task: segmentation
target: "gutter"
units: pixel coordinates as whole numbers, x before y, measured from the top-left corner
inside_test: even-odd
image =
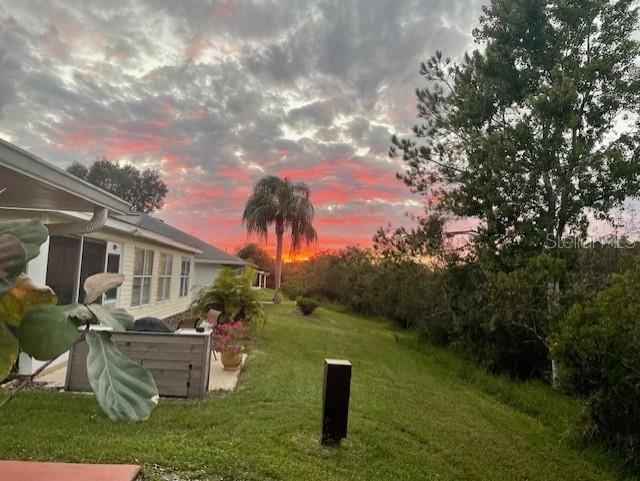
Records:
[[[203,251],[198,248],[176,241],[167,237],[122,221],[112,217],[108,217],[103,225],[97,229],[106,229],[114,231],[116,234],[129,236],[143,239],[147,242],[158,244],[181,250],[195,254],[201,254]],[[67,224],[77,224],[82,225],[88,223],[86,219],[87,215],[83,213],[68,211],[50,211],[52,212],[79,220]],[[56,224],[49,224],[47,227],[54,229]],[[106,236],[108,231],[102,231]]]
[[[195,257],[195,263],[208,264],[215,264],[231,266],[242,266],[253,265],[246,262],[238,261],[225,260],[205,259]]]

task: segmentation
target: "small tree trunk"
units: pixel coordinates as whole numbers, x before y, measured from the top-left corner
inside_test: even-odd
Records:
[[[283,242],[284,226],[282,220],[276,220],[276,248],[275,271],[275,282],[274,303],[280,303],[281,272],[282,274],[282,262]]]
[[[557,306],[559,302],[560,290],[559,281],[549,282],[547,288],[548,286],[548,299],[549,321],[551,318],[551,314],[553,309]],[[559,368],[556,360],[551,357],[552,381],[552,386],[556,389],[558,386],[558,380]],[[552,330],[550,325],[550,327],[550,333]],[[549,356],[552,356],[551,352]]]

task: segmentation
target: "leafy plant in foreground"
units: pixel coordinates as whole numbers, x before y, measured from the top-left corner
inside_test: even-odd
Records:
[[[0,222],[0,379],[6,379],[21,350],[40,361],[49,361],[31,376],[31,380],[56,358],[67,351],[76,343],[84,339],[89,347],[87,372],[90,384],[103,411],[112,420],[138,421],[146,419],[158,404],[158,391],[154,380],[148,371],[122,355],[111,338],[111,331],[90,330],[89,325],[96,322],[115,331],[122,331],[133,325],[134,318],[125,310],[109,308],[95,302],[105,292],[122,284],[125,277],[119,274],[103,273],[89,277],[84,284],[86,304],[57,305],[57,298],[50,288],[36,286],[24,273],[27,262],[37,256],[41,245],[48,238],[48,231],[39,220]],[[0,406],[9,401],[27,382],[23,382],[0,402]]]

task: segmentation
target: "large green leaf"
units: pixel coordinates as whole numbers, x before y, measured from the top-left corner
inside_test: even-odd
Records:
[[[100,296],[111,289],[119,287],[123,283],[125,278],[122,274],[114,273],[98,273],[87,278],[84,284],[85,296],[84,303],[88,304],[96,300]]]
[[[90,304],[88,307],[103,326],[111,327],[116,331],[123,331],[132,328],[134,323],[134,317],[124,309],[120,308],[110,308],[97,304]]]
[[[19,351],[19,346],[18,341],[5,324],[0,321],[0,381],[4,380],[9,374],[13,365],[17,358]]]
[[[10,292],[0,298],[0,319],[10,325],[15,327],[19,326],[28,309],[35,305],[48,304],[57,304],[57,298],[54,292],[48,287],[44,286],[42,287],[34,285],[31,279],[24,274],[21,274]]]
[[[92,318],[92,314],[85,306],[78,304],[71,304],[62,306],[44,305],[36,306],[29,310],[18,329],[17,334],[22,350],[39,360],[47,360],[52,359],[67,351],[79,338],[78,328],[81,322]]]
[[[89,353],[87,357],[87,372],[89,381],[98,402],[102,409],[109,418],[115,421],[141,421],[149,417],[158,404],[159,397],[156,384],[150,372],[124,356],[117,348],[111,337],[111,333],[104,331],[89,331],[86,336],[86,341],[89,347]]]
[[[0,296],[11,290],[19,275],[24,271],[26,264],[26,254],[23,246],[18,238],[10,234],[0,234]]]
[[[48,231],[41,221],[35,219],[25,221],[0,222],[0,235],[6,234],[10,234],[18,238],[24,248],[27,262],[39,255],[40,246],[45,242],[49,235]]]

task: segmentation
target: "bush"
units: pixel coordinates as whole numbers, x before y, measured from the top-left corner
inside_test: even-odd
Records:
[[[318,306],[318,302],[308,298],[300,297],[296,300],[296,304],[301,313],[307,316],[311,314],[315,311]]]
[[[595,438],[620,451],[634,468],[640,468],[640,298],[640,269],[635,266],[622,275],[614,276],[609,287],[600,292],[594,301],[574,306],[561,322],[559,332],[554,339],[552,352],[559,363],[559,384],[566,392],[586,398],[586,407],[583,418],[582,433],[586,438]]]
[[[252,326],[265,322],[265,313],[258,299],[258,291],[252,287],[256,274],[254,269],[248,268],[241,274],[237,274],[232,268],[222,268],[211,286],[205,287],[198,293],[191,306],[192,313],[203,317],[212,309],[222,311],[218,321],[222,323],[228,322],[243,321]]]
[[[526,266],[509,272],[486,272],[485,294],[489,323],[487,327],[494,348],[491,357],[491,369],[498,372],[505,372],[517,378],[550,377],[551,369],[548,353],[548,341],[553,327],[561,309],[560,302],[560,281],[564,280],[566,267],[565,262],[548,254],[543,254],[530,259]],[[557,302],[550,303],[550,296],[557,291]]]

